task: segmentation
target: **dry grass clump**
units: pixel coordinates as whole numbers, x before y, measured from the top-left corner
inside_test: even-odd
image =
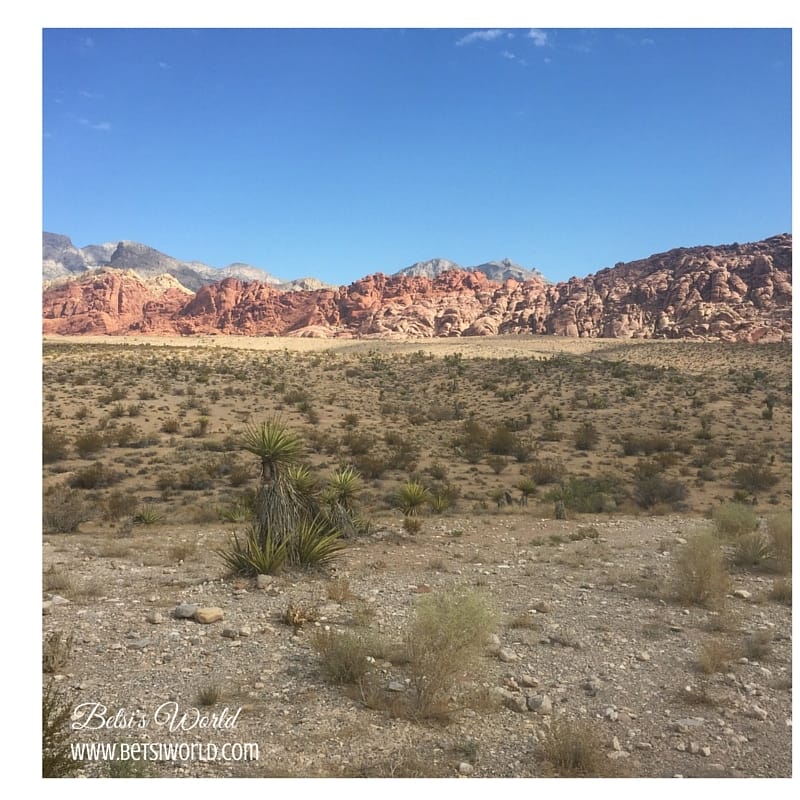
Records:
[[[51,674],[61,672],[70,660],[74,639],[71,634],[65,634],[61,631],[55,631],[48,634],[45,638],[42,655],[42,669],[44,673]]]
[[[406,636],[409,659],[408,667],[416,692],[418,708],[434,707],[443,695],[450,692],[457,678],[474,663],[496,625],[496,614],[486,599],[479,593],[463,589],[457,589],[438,594],[425,596],[419,600]]]
[[[320,629],[313,634],[311,644],[320,655],[323,670],[330,681],[337,684],[346,684],[359,683],[374,664],[374,656],[382,651],[382,646],[375,635],[367,631],[341,631]]]
[[[44,687],[42,698],[42,778],[71,777],[81,766],[81,762],[71,759],[69,722],[73,709],[73,699],[64,690],[60,690],[55,683],[49,682]]]
[[[722,607],[730,582],[730,577],[727,570],[725,556],[715,536],[710,531],[694,535],[683,548],[677,552],[674,565],[673,587],[676,598],[679,602],[713,608]]]
[[[224,694],[223,688],[217,684],[207,684],[199,689],[195,701],[198,706],[206,707],[215,705],[221,700]]]
[[[732,661],[736,654],[730,644],[719,638],[711,638],[702,645],[697,661],[698,668],[705,674],[711,674],[722,672],[729,662]]]
[[[772,631],[768,630],[758,630],[748,634],[744,637],[742,651],[744,656],[751,660],[755,660],[759,661],[768,657],[771,651],[774,635]]]
[[[737,566],[748,567],[760,567],[772,559],[772,552],[771,541],[767,535],[759,531],[754,531],[743,535],[737,540],[734,555],[734,562]]]
[[[792,580],[790,576],[786,578],[781,578],[775,581],[769,595],[771,600],[790,606],[792,605]]]
[[[592,725],[582,720],[573,720],[564,716],[554,717],[546,738],[541,746],[543,758],[558,777],[607,777],[614,774],[614,765],[605,755],[603,742],[600,735]]]
[[[43,499],[43,533],[70,533],[76,531],[81,523],[85,522],[91,518],[91,514],[85,502],[80,493],[62,485],[45,492]]]

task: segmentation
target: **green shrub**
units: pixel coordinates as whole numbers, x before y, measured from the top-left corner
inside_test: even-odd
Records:
[[[83,458],[96,453],[107,446],[107,442],[105,436],[101,433],[97,431],[89,431],[77,436],[74,441],[74,446],[80,457]]]
[[[272,536],[267,536],[263,544],[259,540],[259,534],[255,527],[251,527],[240,541],[237,533],[233,533],[227,547],[218,550],[218,555],[233,574],[247,576],[256,576],[260,574],[273,574],[279,571],[287,560],[288,540],[275,541]]]
[[[767,491],[777,484],[778,478],[767,466],[759,464],[746,464],[739,468],[734,474],[734,482],[737,487],[753,495],[760,492]]]
[[[574,438],[574,442],[576,449],[585,451],[594,449],[600,438],[599,433],[593,423],[586,421],[581,424],[575,433]]]
[[[792,569],[792,515],[790,511],[777,514],[768,519],[767,526],[773,557],[773,566],[778,572],[790,573]]]
[[[431,496],[429,490],[417,481],[411,480],[401,486],[396,495],[395,502],[405,516],[413,516],[419,513],[423,505],[429,502]]]
[[[69,480],[69,484],[72,488],[85,489],[93,489],[106,487],[118,482],[122,479],[123,475],[120,472],[109,469],[101,462],[95,462],[90,465],[81,469]]]
[[[712,517],[716,530],[724,536],[738,536],[757,530],[760,520],[750,506],[739,503],[729,502],[716,507],[712,512]]]
[[[452,688],[456,680],[477,658],[497,623],[496,613],[485,598],[473,591],[457,589],[443,593],[424,596],[418,602],[406,636],[409,659],[409,669],[416,692],[417,705],[421,710],[432,709]]]

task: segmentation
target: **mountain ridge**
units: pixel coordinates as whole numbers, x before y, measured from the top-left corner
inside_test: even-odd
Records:
[[[434,277],[376,273],[345,286],[285,291],[268,283],[228,277],[190,293],[171,284],[162,289],[149,286],[133,272],[107,268],[46,287],[43,293],[43,333],[233,334],[241,335],[385,338],[488,335],[514,333],[617,338],[681,338],[738,341],[791,341],[792,235],[782,234],[755,243],[679,248],[553,284],[543,279],[492,281],[482,272],[448,268]]]

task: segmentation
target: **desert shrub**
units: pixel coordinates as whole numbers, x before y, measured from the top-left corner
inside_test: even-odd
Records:
[[[207,467],[195,464],[183,470],[178,477],[178,487],[183,490],[196,491],[204,490],[213,486],[213,479],[209,474]]]
[[[737,566],[750,567],[761,566],[771,558],[772,554],[769,537],[758,530],[741,535],[736,541],[734,556],[734,562]]]
[[[42,701],[42,778],[55,778],[70,777],[80,769],[81,765],[79,761],[73,760],[70,745],[70,730],[69,726],[74,705],[73,698],[68,695],[65,690],[60,690],[55,683],[48,681],[43,688]]]
[[[451,499],[447,494],[437,493],[432,493],[429,502],[430,510],[435,514],[441,514],[451,507]]]
[[[608,775],[612,768],[611,763],[606,757],[603,738],[590,723],[580,720],[573,720],[565,716],[558,716],[553,719],[544,741],[541,746],[543,758],[554,772],[560,777],[603,777]]]
[[[585,451],[594,449],[599,440],[599,432],[592,422],[586,421],[579,426],[574,436],[574,444],[576,449]]]
[[[137,499],[134,495],[121,491],[114,491],[106,498],[106,510],[105,515],[108,520],[117,520],[128,516],[132,516],[136,511],[138,503]]]
[[[783,604],[790,606],[792,605],[792,580],[790,576],[785,578],[781,578],[775,581],[770,592],[770,599]]]
[[[729,502],[714,508],[712,512],[712,518],[717,532],[725,536],[738,536],[757,530],[760,520],[750,506],[739,503]]]
[[[757,630],[744,636],[742,644],[742,651],[744,656],[751,660],[765,660],[770,654],[774,637],[774,633],[769,630]]]
[[[91,515],[85,503],[80,494],[64,485],[60,485],[45,492],[43,499],[43,532],[48,533],[67,533],[76,531],[80,524],[90,519]]]
[[[497,455],[493,455],[486,458],[486,463],[496,475],[501,473],[508,467],[508,462],[505,457]]]
[[[737,469],[733,476],[734,482],[737,487],[753,495],[759,492],[767,491],[775,485],[778,481],[778,477],[772,472],[768,466],[760,464],[746,464]]]
[[[176,418],[173,417],[166,420],[162,423],[161,430],[163,433],[172,434],[177,434],[180,430],[180,421]]]
[[[345,548],[345,544],[342,540],[340,531],[325,517],[321,515],[311,519],[303,519],[298,525],[294,534],[295,540],[292,545],[289,555],[291,563],[303,566],[312,566],[325,564],[332,560],[339,552]]]
[[[372,436],[354,431],[348,431],[342,438],[342,446],[345,447],[352,456],[361,456],[370,453],[375,449],[376,441]]]
[[[612,476],[605,476],[593,478],[571,476],[568,480],[544,495],[546,499],[562,503],[565,509],[581,513],[600,513],[614,511],[624,498],[624,493],[617,479]]]
[[[736,655],[733,648],[726,642],[722,639],[714,637],[703,643],[697,658],[697,665],[701,672],[705,674],[712,674],[724,671],[728,664],[733,660]]]
[[[488,440],[488,451],[494,455],[502,456],[511,454],[516,444],[516,438],[510,430],[504,425],[498,425],[491,433]]]
[[[674,590],[676,599],[681,602],[712,608],[721,607],[729,587],[730,579],[726,568],[725,557],[716,537],[711,532],[703,532],[693,536],[683,548],[678,551],[674,563]]]
[[[326,677],[332,682],[338,684],[358,683],[374,665],[368,659],[381,652],[381,647],[374,635],[364,630],[348,631],[341,631],[318,629],[311,638],[311,644],[321,657],[321,664]]]
[[[635,455],[643,455],[648,456],[658,452],[667,452],[673,449],[673,441],[667,436],[663,434],[625,434],[620,441],[624,455],[628,456]]]
[[[545,485],[560,482],[565,474],[565,468],[562,462],[556,459],[536,459],[527,464],[523,472],[528,476],[538,485]]]
[[[418,707],[422,710],[433,708],[442,696],[450,692],[456,680],[476,659],[496,625],[496,614],[486,599],[476,592],[457,589],[443,593],[427,595],[419,600],[406,635],[406,642],[409,658],[409,669],[415,689]]]
[[[74,642],[74,637],[70,634],[65,634],[60,631],[56,631],[48,633],[44,640],[42,654],[42,672],[50,674],[60,672],[69,663]]]
[[[97,431],[88,431],[77,436],[74,441],[74,446],[81,459],[98,452],[107,446],[107,442],[105,436],[101,433]]]
[[[688,491],[685,485],[679,481],[667,479],[660,471],[662,466],[651,462],[647,465],[639,464],[634,478],[634,486],[632,492],[633,499],[641,508],[648,509],[661,504],[676,506],[687,497]]]
[[[109,469],[106,465],[101,462],[95,462],[90,465],[79,470],[75,474],[69,481],[69,485],[73,488],[84,489],[93,489],[106,487],[118,482],[122,479],[123,475],[117,471]]]
[[[791,572],[792,566],[792,516],[790,511],[777,514],[769,518],[767,522],[767,527],[773,555],[773,565],[777,571],[785,573]]]
[[[44,464],[56,462],[65,458],[68,450],[69,437],[52,426],[48,425],[43,425],[42,430],[42,459]]]
[[[218,513],[220,520],[226,522],[244,522],[253,519],[253,508],[251,503],[245,498],[239,497],[232,504],[218,508]]]
[[[372,453],[362,455],[352,458],[353,465],[358,471],[362,475],[367,478],[376,479],[382,478],[386,471],[393,466],[387,458],[378,454]]]

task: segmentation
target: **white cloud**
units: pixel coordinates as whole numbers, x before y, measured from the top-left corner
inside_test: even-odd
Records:
[[[539,29],[530,29],[528,33],[527,32],[527,37],[533,40],[535,46],[540,47],[545,46],[548,40],[548,36],[546,32],[542,31]]]
[[[654,45],[655,41],[651,38],[645,38],[641,40],[641,44],[644,45]]]
[[[93,122],[85,118],[79,118],[78,120],[79,124],[90,129],[98,131],[110,131],[112,126],[110,122],[105,121],[97,122]]]
[[[504,32],[500,29],[490,29],[492,30],[475,31],[466,35],[457,41],[455,45],[460,46],[470,44],[476,41],[491,41],[501,36]]]
[[[504,50],[501,55],[505,58],[508,59],[512,60],[516,58],[515,54],[512,53],[506,50]]]

